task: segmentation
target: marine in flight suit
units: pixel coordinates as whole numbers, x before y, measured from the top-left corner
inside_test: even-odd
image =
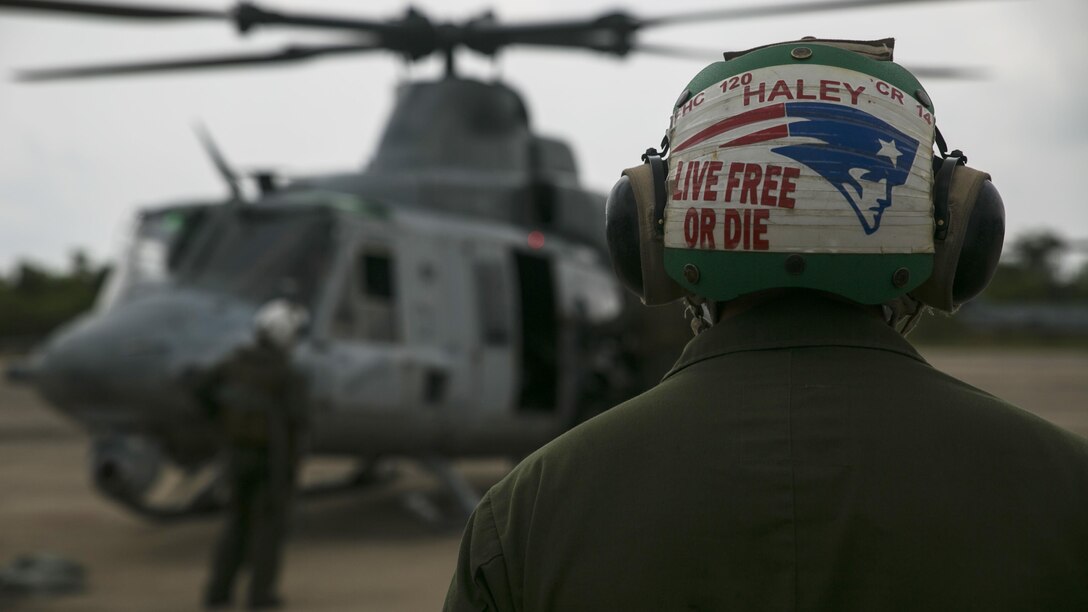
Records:
[[[885,90],[927,99],[910,74],[893,64],[886,44],[800,41],[758,49],[711,66],[698,75],[674,109],[671,168],[693,163],[703,174],[738,163],[793,167],[791,210],[750,217],[748,248],[765,240],[767,254],[727,252],[717,223],[761,203],[685,203],[680,171],[670,186],[665,221],[695,210],[696,224],[664,225],[663,240],[654,246],[655,191],[664,173],[653,174],[654,152],[615,187],[608,203],[610,249],[622,280],[651,304],[682,296],[700,315],[696,336],[659,386],[580,425],[528,457],[485,495],[466,528],[445,605],[447,611],[647,610],[1088,610],[1088,441],[933,369],[902,335],[926,306],[949,311],[982,289],[992,274],[1003,233],[1003,208],[986,175],[964,167],[956,155],[935,159],[932,129],[887,104],[879,121],[863,115],[885,102],[860,86],[882,80]],[[730,82],[749,82],[754,93],[764,74],[791,74],[818,84],[807,96],[850,81],[855,98],[761,108],[760,122],[792,114],[788,128],[764,123],[736,137],[741,91],[729,100]],[[611,232],[630,198],[639,248],[617,249]],[[859,205],[862,179],[877,183],[888,194],[874,206]],[[905,263],[893,275],[880,268],[890,255]],[[708,152],[686,154],[680,144],[700,140]],[[676,291],[663,289],[656,270],[664,269]],[[822,276],[809,276],[799,261],[822,267]],[[791,236],[806,245],[792,250],[778,245]],[[634,252],[634,273],[617,258]],[[882,245],[879,249],[846,249],[843,244]],[[728,178],[711,185],[721,197]],[[707,227],[718,242],[699,240]]]
[[[938,371],[871,311],[818,294],[799,291],[759,304],[696,336],[662,384],[567,433],[528,458],[483,498],[465,534],[446,610],[1088,610],[1088,445],[1085,440]]]
[[[281,563],[284,540],[289,527],[289,514],[305,425],[298,399],[302,388],[291,366],[289,347],[259,332],[256,342],[240,347],[213,372],[210,383],[214,415],[222,431],[227,450],[226,476],[230,487],[230,498],[226,521],[214,551],[205,602],[208,607],[220,607],[231,603],[234,582],[241,569],[247,565],[251,571],[246,604],[251,609],[275,608],[282,604],[276,590]]]

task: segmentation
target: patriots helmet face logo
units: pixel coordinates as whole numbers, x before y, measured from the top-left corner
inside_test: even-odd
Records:
[[[866,234],[871,235],[879,229],[883,214],[893,203],[893,190],[907,181],[919,147],[919,142],[882,120],[856,108],[833,104],[794,102],[785,104],[785,115],[792,120],[788,127],[790,137],[801,137],[810,141],[773,148],[773,152],[793,159],[807,166],[824,178],[844,197],[853,209]]]
[[[919,149],[919,141],[883,120],[855,107],[817,102],[785,102],[758,108],[727,117],[692,135],[674,148],[674,154],[718,137],[727,141],[716,146],[720,149],[729,149],[786,139],[791,143],[771,147],[773,153],[793,159],[814,171],[835,188],[852,208],[865,234],[871,235],[879,230],[884,211],[892,205],[895,188],[905,184],[909,177]]]

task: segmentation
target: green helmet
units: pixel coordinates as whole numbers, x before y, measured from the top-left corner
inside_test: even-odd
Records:
[[[667,274],[689,292],[718,301],[765,289],[787,287],[822,289],[864,304],[884,303],[919,286],[932,272],[934,246],[932,214],[934,117],[930,99],[914,76],[896,64],[816,41],[804,41],[761,48],[708,66],[693,78],[674,108],[669,133],[671,147],[664,238],[664,261]]]
[[[893,41],[832,41],[808,39],[730,54],[696,74],[674,106],[665,146],[672,146],[667,161],[653,148],[643,156],[644,164],[624,171],[606,203],[606,233],[614,268],[622,281],[648,304],[663,304],[683,296],[719,302],[767,289],[804,288],[826,291],[863,304],[887,304],[897,312],[919,312],[918,303],[949,311],[983,290],[996,268],[1004,233],[1004,207],[987,174],[965,166],[966,157],[957,150],[948,155],[935,126],[934,109],[927,93],[911,73],[891,61]],[[943,156],[933,156],[935,138]]]

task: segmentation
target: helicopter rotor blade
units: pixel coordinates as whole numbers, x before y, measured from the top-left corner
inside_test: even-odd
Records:
[[[913,66],[907,65],[907,69],[916,76],[928,80],[984,80],[988,78],[988,73],[984,68],[968,66]],[[721,57],[722,53],[714,50],[649,43],[640,43],[631,50],[636,52],[662,56],[708,61],[712,61],[716,56]]]
[[[900,5],[948,3],[948,0],[818,0],[770,4],[669,15],[639,20],[639,27],[656,27],[701,21],[754,18],[831,11],[883,7]],[[953,0],[961,3],[970,0]]]
[[[237,66],[279,64],[302,61],[321,56],[352,53],[382,49],[382,45],[371,43],[355,43],[349,44],[308,46],[302,45],[294,45],[272,53],[264,53],[210,56],[197,58],[148,62],[25,70],[16,74],[16,80],[27,82],[36,82],[93,77],[129,75],[209,68],[225,68]]]
[[[592,19],[518,24],[500,24],[489,19],[470,22],[462,29],[460,43],[485,55],[492,55],[506,46],[514,45],[583,48],[624,56],[632,49],[634,32],[638,29],[638,21],[624,12],[613,12]]]
[[[230,18],[231,13],[223,11],[215,11],[203,9],[191,9],[178,7],[144,6],[125,4],[70,2],[54,0],[0,0],[0,7],[96,16],[143,19],[189,19],[198,18],[219,19]]]
[[[635,38],[640,29],[703,21],[725,21],[770,16],[929,3],[965,2],[970,0],[815,0],[802,2],[798,1],[669,15],[650,18],[640,18],[621,11],[608,13],[589,19],[519,24],[501,24],[490,18],[467,22],[457,33],[460,37],[457,42],[486,55],[492,55],[501,48],[513,45],[585,48],[610,53],[622,57],[635,50],[681,57],[693,57],[698,53],[680,48],[637,43]],[[708,57],[719,56],[717,52]]]
[[[427,34],[434,28],[415,11],[410,9],[406,17],[396,20],[378,21],[344,17],[297,13],[283,13],[264,9],[251,2],[239,2],[232,9],[225,11],[131,4],[122,4],[95,2],[71,2],[60,0],[0,0],[0,9],[9,8],[95,16],[154,20],[209,19],[232,22],[240,33],[246,33],[258,26],[272,25],[306,27],[385,35],[391,37],[395,46],[397,36]]]
[[[927,66],[908,65],[904,66],[915,76],[926,80],[964,80],[979,81],[988,80],[990,73],[986,68],[966,66]]]
[[[352,31],[358,36],[369,36],[361,46],[292,47],[275,56],[229,56],[167,62],[30,71],[20,74],[22,80],[43,80],[235,65],[286,62],[327,54],[381,48],[399,53],[413,61],[440,51],[445,52],[452,67],[452,51],[461,45],[490,56],[510,45],[570,48],[594,50],[622,57],[637,49],[662,55],[693,57],[693,52],[661,45],[639,45],[634,38],[641,29],[693,22],[716,21],[841,10],[943,2],[962,2],[968,0],[792,0],[782,3],[638,18],[623,12],[609,12],[594,18],[511,24],[498,23],[490,14],[459,24],[437,24],[411,7],[403,17],[384,21],[269,11],[249,2],[240,2],[228,11],[91,2],[72,2],[60,0],[0,0],[0,8],[30,9],[105,16],[160,19],[209,18],[231,21],[242,34],[260,26],[276,25]],[[948,68],[933,70],[934,78],[977,78],[969,69]]]
[[[713,61],[717,58],[720,59],[722,54],[721,50],[714,50],[707,48],[697,48],[658,44],[659,43],[638,43],[631,50],[635,52],[661,56],[708,61]]]

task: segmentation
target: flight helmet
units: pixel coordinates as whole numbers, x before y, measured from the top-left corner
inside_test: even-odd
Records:
[[[825,291],[862,304],[900,305],[904,300],[950,312],[983,290],[995,271],[1004,233],[1004,207],[989,175],[966,166],[966,157],[959,151],[948,152],[937,128],[934,106],[924,88],[910,72],[892,61],[893,40],[855,41],[805,39],[729,54],[695,74],[674,105],[662,151],[648,149],[641,165],[624,170],[608,199],[606,229],[613,266],[623,283],[651,306],[685,297],[718,302],[769,289],[794,287]]]

